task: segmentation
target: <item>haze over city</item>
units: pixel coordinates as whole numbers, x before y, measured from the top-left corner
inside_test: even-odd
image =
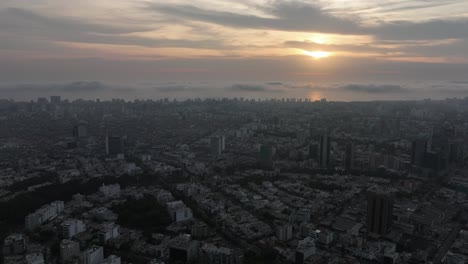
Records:
[[[468,264],[468,0],[103,0],[0,0],[0,264]]]

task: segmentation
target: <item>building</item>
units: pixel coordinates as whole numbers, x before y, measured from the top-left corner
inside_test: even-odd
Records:
[[[225,136],[220,136],[221,144],[221,150],[224,151],[226,146],[225,142],[226,140]]]
[[[57,214],[61,214],[63,212],[64,208],[64,202],[62,201],[55,201],[51,203],[51,206],[55,207],[55,208]]]
[[[449,251],[445,257],[445,262],[443,263],[450,264],[465,264],[468,259],[468,258],[463,255],[458,254],[450,252]]]
[[[8,236],[4,239],[4,240],[2,252],[3,252],[3,256],[14,255],[23,254],[26,250],[26,239],[24,235],[22,234],[12,234]]]
[[[200,249],[198,255],[198,263],[203,264],[241,264],[243,259],[243,255],[238,251],[229,248],[223,247],[219,247],[213,244],[205,243]]]
[[[104,261],[103,248],[104,247],[96,246],[91,246],[91,247],[85,250],[82,254],[82,264],[100,264]]]
[[[37,210],[33,213],[30,214],[25,217],[25,223],[26,229],[31,230],[35,228],[43,223],[47,221],[55,218],[59,214],[63,212],[64,206],[64,202],[62,201],[55,201],[48,205],[45,205]]]
[[[425,140],[416,140],[412,142],[412,147],[411,164],[417,166],[422,167],[424,164],[427,148],[427,141]]]
[[[61,241],[60,246],[60,258],[63,264],[64,263],[73,259],[79,259],[80,253],[80,247],[79,242],[74,241],[66,239],[65,239]]]
[[[171,218],[174,222],[180,222],[189,220],[193,219],[192,210],[185,205],[182,201],[173,201],[175,202],[170,202],[166,204],[167,209],[169,214]]]
[[[299,241],[295,252],[295,263],[298,264],[303,264],[305,260],[306,260],[313,255],[317,254],[316,253],[315,239],[314,239],[310,237],[306,237],[305,239]]]
[[[44,257],[43,253],[29,253],[31,254],[27,254],[25,257],[26,264],[44,264],[46,263]]]
[[[50,96],[50,100],[51,104],[60,104],[61,102],[61,96]]]
[[[169,191],[163,190],[156,196],[156,198],[159,204],[166,204],[175,200],[175,199],[171,193]]]
[[[104,261],[99,264],[121,264],[121,258],[115,255],[109,255]]]
[[[106,148],[106,154],[109,155],[115,156],[119,154],[123,153],[123,146],[122,142],[121,137],[117,136],[106,136],[105,144]]]
[[[210,233],[209,230],[208,225],[202,222],[197,222],[191,226],[191,235],[195,238],[203,238],[208,237]]]
[[[121,189],[119,184],[115,184],[107,185],[103,184],[100,188],[99,186],[99,192],[103,195],[107,197],[118,196],[120,193]]]
[[[176,237],[170,241],[169,246],[169,255],[170,263],[194,263],[197,257],[198,247],[198,241],[192,240],[191,235],[181,235]]]
[[[386,235],[390,231],[392,226],[393,210],[393,198],[390,193],[378,188],[375,188],[368,191],[367,196],[367,227],[368,233],[375,235]]]
[[[308,208],[300,208],[294,213],[290,215],[290,222],[300,222],[298,223],[305,222],[310,222],[311,216],[311,210]]]
[[[320,137],[319,156],[319,163],[320,167],[325,168],[326,168],[329,166],[330,162],[330,136],[329,138],[328,134],[325,134]]]
[[[214,136],[210,138],[210,144],[211,156],[215,158],[217,158],[221,156],[223,148],[222,138],[219,136]]]
[[[309,143],[309,158],[316,160],[318,159],[319,149],[319,145],[315,143],[311,143],[310,145]]]
[[[277,226],[276,231],[276,237],[277,237],[279,241],[287,241],[291,240],[293,236],[293,232],[292,225],[290,224],[284,224],[286,225],[281,225]]]
[[[352,143],[347,143],[346,146],[344,160],[344,167],[346,171],[350,171],[350,170],[354,169],[354,144]]]
[[[105,244],[108,240],[113,239],[115,239],[119,237],[119,225],[116,224],[111,222],[112,223],[106,223],[102,224],[98,233],[98,236],[100,243]]]
[[[260,148],[259,154],[259,158],[260,164],[262,168],[270,170],[274,168],[274,160],[275,150],[272,146],[268,145],[262,145]]]
[[[73,136],[79,138],[83,138],[88,136],[88,125],[86,121],[80,121],[79,124],[75,125],[73,128]]]
[[[324,229],[326,230],[317,230],[315,231],[317,239],[317,242],[323,245],[328,245],[332,243],[334,239],[334,234],[332,231],[328,230]]]
[[[86,225],[82,220],[70,219],[71,220],[67,220],[62,223],[62,234],[64,238],[71,238],[77,234],[78,234],[85,231],[86,229]]]

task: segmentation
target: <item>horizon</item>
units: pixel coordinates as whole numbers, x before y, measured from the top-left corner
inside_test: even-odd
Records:
[[[117,98],[128,100],[161,99],[166,98],[182,100],[197,98],[243,98],[262,99],[301,98],[316,101],[323,99],[340,102],[367,101],[415,101],[428,99],[439,100],[458,98],[462,99],[468,96],[467,81],[410,82],[378,83],[332,83],[316,84],[308,82],[286,82],[282,81],[262,82],[215,82],[211,81],[197,82],[170,82],[142,81],[135,83],[119,83],[96,81],[71,81],[67,82],[17,82],[0,83],[1,99],[12,99],[16,101],[27,101],[34,100],[40,97],[48,97],[56,95],[72,100],[80,99],[91,100],[98,98],[105,100]]]
[[[468,1],[396,1],[392,0],[375,2],[367,0],[353,1],[344,5],[338,0],[321,0],[313,3],[297,0],[271,1],[195,0],[190,3],[180,0],[174,0],[163,3],[147,0],[129,1],[125,0],[111,1],[107,0],[81,1],[79,5],[71,5],[58,0],[36,1],[32,3],[26,0],[8,0],[0,2],[0,98],[12,97],[11,84],[36,84],[94,80],[116,86],[136,85],[147,80],[158,82],[177,82],[173,97],[180,97],[180,86],[188,83],[213,82],[246,85],[255,85],[273,82],[292,83],[305,83],[310,86],[357,85],[376,86],[380,85],[401,86],[418,91],[425,85],[430,98],[461,97],[468,95],[468,83],[465,76],[468,71],[468,15],[464,12],[468,7]],[[361,100],[420,98],[424,97],[393,90],[376,92],[363,88],[360,92]],[[354,94],[321,91],[332,95],[323,95],[334,100],[357,100]],[[160,94],[133,91],[123,97],[129,98],[139,96],[163,96],[171,91],[167,89]],[[429,86],[437,82],[447,82],[436,89]],[[219,85],[216,92],[222,95],[225,85]],[[25,97],[19,88],[17,98]],[[81,90],[84,97],[88,90]],[[248,95],[253,91],[243,90]]]

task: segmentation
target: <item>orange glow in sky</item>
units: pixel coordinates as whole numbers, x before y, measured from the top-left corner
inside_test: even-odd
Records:
[[[330,52],[322,51],[304,51],[304,54],[312,57],[316,59],[319,59],[328,57],[332,54]]]

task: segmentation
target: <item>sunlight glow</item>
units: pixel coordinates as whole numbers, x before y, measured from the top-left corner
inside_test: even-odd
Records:
[[[319,59],[328,57],[332,54],[330,52],[322,51],[304,51],[304,54],[312,57],[316,59]]]

